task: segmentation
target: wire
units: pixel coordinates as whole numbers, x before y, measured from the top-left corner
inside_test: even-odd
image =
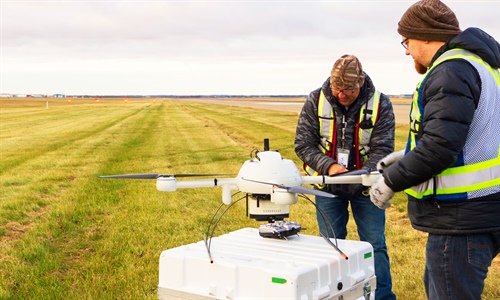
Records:
[[[224,205],[222,202],[217,209],[214,214],[213,214],[203,238],[207,251],[209,257],[210,263],[213,263],[213,258],[211,252],[211,242],[215,231],[220,221],[226,212],[234,205],[238,202],[242,200],[247,198],[247,194],[238,199],[230,203],[222,212],[216,220],[217,215]],[[304,194],[299,194],[297,195],[305,199],[314,205],[317,211],[324,222],[329,227],[334,239],[335,243],[330,240],[328,229],[326,236],[320,232],[321,237],[330,245],[339,252],[341,256],[348,260],[348,256],[340,250],[338,246],[338,242],[332,225],[329,219],[326,215],[324,211],[319,208],[311,199]],[[232,197],[239,193],[239,191],[231,196]]]
[[[214,232],[221,219],[228,210],[235,204],[245,198],[245,196],[242,197],[230,203],[227,207],[220,215],[214,223],[216,216],[224,205],[223,203],[220,204],[216,211],[213,215],[210,221],[207,229],[204,235],[204,240],[207,251],[210,261],[210,263],[213,263],[213,258],[211,254],[211,243]],[[239,193],[239,192],[235,193],[231,197]]]

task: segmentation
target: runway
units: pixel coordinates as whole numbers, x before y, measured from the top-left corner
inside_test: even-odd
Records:
[[[212,99],[208,98],[190,98],[188,99],[180,99],[180,100],[196,102],[203,102],[207,103],[224,105],[246,107],[279,111],[287,112],[291,112],[299,114],[304,103],[297,101],[283,101],[261,100],[242,100],[224,99],[216,98]],[[401,124],[408,124],[409,120],[410,101],[392,101],[396,123]]]

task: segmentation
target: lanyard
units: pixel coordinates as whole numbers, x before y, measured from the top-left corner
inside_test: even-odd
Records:
[[[346,126],[347,126],[345,118],[345,114],[343,114],[342,117],[342,122],[341,133],[342,131],[341,143],[342,149],[345,149],[345,134]]]

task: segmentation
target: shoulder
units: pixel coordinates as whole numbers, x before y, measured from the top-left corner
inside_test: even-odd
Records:
[[[321,88],[318,88],[310,92],[306,100],[306,102],[313,102],[317,103],[319,98],[319,96],[321,92]]]
[[[321,92],[321,88],[318,88],[318,89],[311,91],[307,97],[306,101],[304,103],[304,108],[309,110],[312,109],[316,109],[318,104],[319,96]]]
[[[392,105],[391,100],[389,96],[379,91],[376,92],[378,92],[380,96],[379,97],[379,102],[383,105]]]
[[[453,59],[442,63],[434,68],[426,80],[423,90],[427,100],[426,102],[436,100],[442,100],[457,101],[457,97],[468,101],[471,100],[477,105],[481,91],[481,81],[477,69],[470,63],[463,59]]]
[[[427,83],[425,88],[441,89],[441,87],[452,90],[462,87],[464,82],[468,85],[473,84],[479,81],[480,83],[480,77],[476,68],[467,60],[459,58],[446,61],[441,63],[432,70],[427,79]]]

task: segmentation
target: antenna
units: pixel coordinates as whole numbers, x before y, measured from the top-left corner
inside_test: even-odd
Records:
[[[268,151],[270,150],[269,143],[269,138],[264,138],[264,151]]]

